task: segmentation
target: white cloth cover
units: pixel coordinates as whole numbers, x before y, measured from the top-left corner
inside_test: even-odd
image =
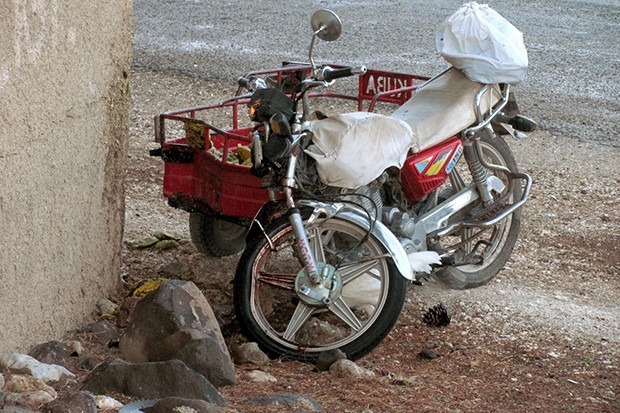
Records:
[[[475,2],[471,2],[463,5],[441,25],[436,34],[436,43],[438,52],[450,63],[461,70],[472,80],[483,83],[503,83],[518,84],[524,80],[528,65],[528,57],[521,32],[499,14],[487,5],[480,5]]]
[[[401,120],[374,113],[362,112],[355,112],[335,115],[324,119],[311,122],[313,133],[313,143],[304,151],[316,160],[318,173],[323,183],[332,186],[354,189],[369,183],[381,175],[385,169],[391,166],[403,167],[408,151],[413,148],[417,152],[415,139],[409,125]]]
[[[457,134],[477,121],[475,106],[475,97],[482,88],[482,84],[468,79],[459,69],[451,68],[440,75],[427,82],[416,90],[410,99],[395,111],[391,116],[409,124],[414,134],[419,150],[423,150],[435,145]],[[480,103],[484,114],[491,108],[489,93],[484,93]],[[499,94],[494,92],[492,106],[499,100]]]

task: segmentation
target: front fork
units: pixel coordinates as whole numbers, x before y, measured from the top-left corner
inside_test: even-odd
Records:
[[[300,211],[296,206],[293,197],[293,191],[295,184],[294,177],[297,157],[296,153],[290,156],[285,177],[282,182],[283,186],[283,191],[288,209],[289,216],[288,218],[293,230],[294,236],[300,251],[300,260],[309,279],[316,285],[322,283],[322,278],[318,272],[315,258],[310,247],[310,245],[303,223]]]

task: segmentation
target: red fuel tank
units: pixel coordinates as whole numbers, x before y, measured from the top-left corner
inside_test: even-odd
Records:
[[[410,156],[406,160],[404,165],[401,170],[401,178],[404,193],[409,203],[419,200],[443,184],[446,180],[449,174],[453,169],[463,152],[463,146],[461,142],[457,137],[453,137],[437,145]]]

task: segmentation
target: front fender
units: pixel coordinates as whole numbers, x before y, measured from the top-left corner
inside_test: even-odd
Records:
[[[413,280],[413,272],[407,255],[404,249],[398,240],[390,230],[381,221],[375,221],[371,224],[367,213],[360,209],[350,204],[342,203],[327,203],[311,200],[301,200],[297,202],[300,207],[311,207],[314,211],[313,215],[330,218],[335,217],[348,221],[368,231],[380,242],[391,255],[395,264],[402,276],[409,280]]]

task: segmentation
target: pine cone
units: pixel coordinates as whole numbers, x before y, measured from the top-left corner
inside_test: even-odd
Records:
[[[451,321],[450,317],[449,312],[446,306],[442,304],[437,305],[428,309],[423,318],[424,323],[430,326],[440,327],[441,326],[447,326]]]

